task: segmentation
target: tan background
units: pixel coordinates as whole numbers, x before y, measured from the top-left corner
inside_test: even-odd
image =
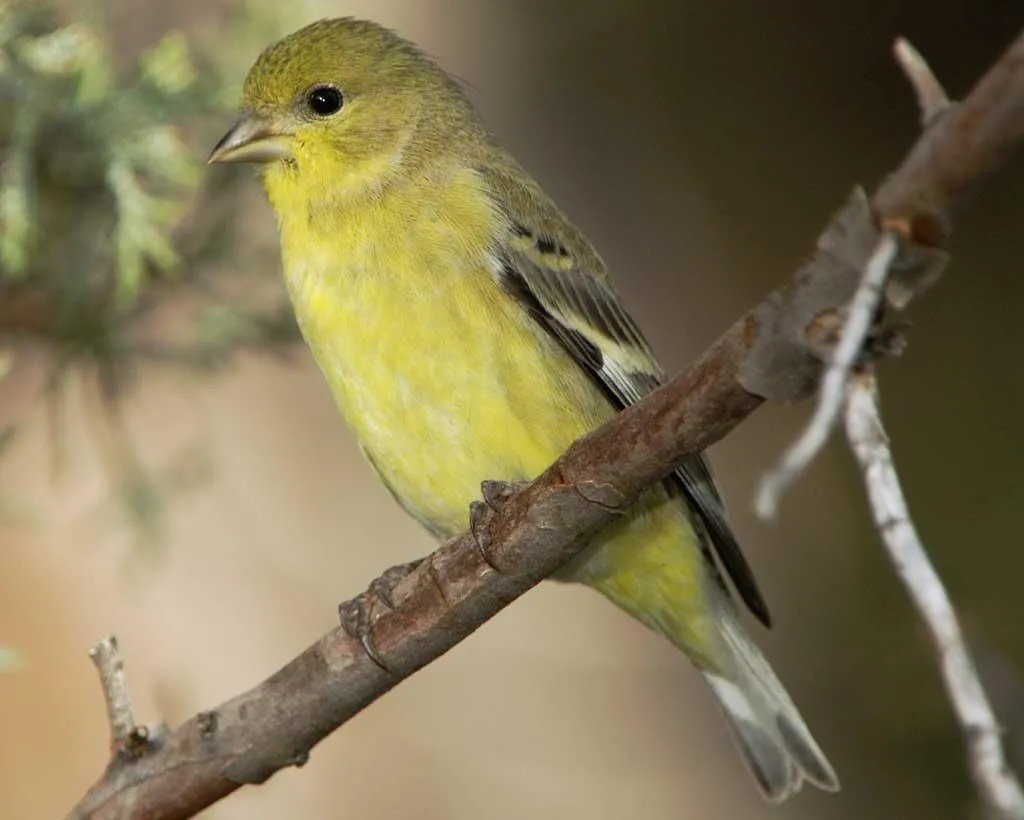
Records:
[[[714,451],[735,522],[775,611],[778,628],[762,642],[844,779],[840,797],[809,794],[777,810],[762,807],[698,678],[671,649],[588,592],[546,585],[522,599],[460,647],[388,695],[315,750],[310,763],[236,795],[203,816],[220,819],[435,818],[930,817],[978,816],[956,732],[927,643],[870,530],[850,458],[835,446],[787,499],[778,525],[766,527],[749,512],[755,481],[797,429],[807,409],[766,408]],[[368,16],[401,29],[466,81],[493,128],[597,242],[669,370],[683,366],[740,312],[792,270],[854,182],[875,183],[916,135],[916,111],[887,51],[897,33],[911,37],[955,94],[963,91],[1024,22],[1024,11],[1014,2],[817,2],[631,3],[624,0],[340,0],[306,6],[290,28],[326,13]],[[168,499],[164,548],[147,554],[136,550],[103,477],[82,396],[70,399],[70,464],[59,484],[49,480],[48,424],[37,402],[39,374],[29,354],[0,386],[0,414],[26,423],[0,464],[0,643],[17,646],[28,659],[24,670],[0,677],[0,817],[59,818],[102,771],[107,741],[101,699],[85,649],[108,630],[121,636],[140,719],[178,722],[265,677],[334,623],[334,607],[387,566],[427,552],[430,542],[371,480],[304,349],[284,364],[251,357],[215,380],[147,369],[127,404],[127,420],[149,466],[209,465],[213,477]],[[958,223],[955,268],[916,311],[912,346],[902,362],[883,367],[885,407],[913,511],[981,652],[1014,751],[1024,743],[1021,523],[1024,519],[1024,380],[1018,352],[1024,342],[1020,162],[987,186]],[[117,42],[127,49],[153,41],[172,25],[219,25],[225,3],[122,1],[113,5]],[[272,236],[273,220],[261,204],[255,234]]]

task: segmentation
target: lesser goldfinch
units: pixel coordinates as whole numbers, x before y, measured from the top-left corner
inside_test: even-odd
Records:
[[[406,511],[440,539],[462,532],[483,479],[528,480],[538,475],[574,441],[656,387],[664,376],[639,328],[625,311],[593,246],[488,132],[460,86],[413,44],[375,23],[346,19],[320,20],[264,50],[245,80],[242,117],[213,150],[211,162],[256,162],[278,220],[286,282],[302,332],[371,466]],[[688,654],[716,694],[744,757],[766,797],[777,801],[795,792],[805,780],[830,791],[838,788],[837,776],[765,659],[745,633],[711,551],[753,613],[768,624],[767,609],[725,518],[723,504],[703,458],[693,458],[638,503],[631,514],[602,533],[560,577],[592,587]]]

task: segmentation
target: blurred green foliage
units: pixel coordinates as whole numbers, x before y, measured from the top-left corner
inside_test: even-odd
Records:
[[[49,290],[72,313],[84,290],[109,292],[112,312],[135,305],[149,273],[170,274],[180,269],[182,261],[172,239],[201,177],[176,125],[209,110],[216,90],[201,82],[182,34],[172,33],[139,58],[136,75],[118,83],[111,55],[97,30],[81,22],[59,27],[52,8],[18,1],[0,6],[0,141],[4,147],[0,176],[0,274],[7,280],[30,281]]]
[[[142,359],[205,369],[224,363],[241,347],[285,348],[299,337],[277,281],[262,290],[251,285],[256,272],[275,273],[276,262],[256,263],[247,244],[232,241],[239,214],[237,195],[245,171],[218,172],[214,189],[203,167],[204,153],[231,118],[222,67],[200,43],[191,43],[182,32],[173,31],[120,68],[106,37],[106,20],[88,9],[75,22],[64,21],[55,6],[35,0],[0,0],[0,345],[6,345],[4,369],[26,341],[52,352],[48,396],[58,420],[65,376],[72,370],[88,372],[104,401],[107,457],[138,531],[153,534],[161,497],[128,442],[116,408],[117,399]],[[169,337],[151,334],[155,316],[184,299],[191,301],[191,314]],[[246,276],[242,294],[261,294],[262,300],[223,294],[230,277]],[[55,424],[55,449],[60,450],[60,424]]]
[[[4,646],[0,646],[0,674],[7,672],[11,672],[16,671],[24,666],[24,660],[22,655],[16,650]]]

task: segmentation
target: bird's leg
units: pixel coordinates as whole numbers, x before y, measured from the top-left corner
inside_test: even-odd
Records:
[[[416,569],[425,559],[421,558],[414,561],[389,568],[371,583],[368,589],[354,598],[339,605],[339,616],[342,628],[353,638],[359,640],[370,659],[385,672],[391,671],[383,659],[375,644],[371,632],[375,618],[374,609],[378,602],[390,610],[395,610],[393,592],[398,583]]]
[[[470,506],[470,530],[474,537],[477,548],[481,558],[494,572],[502,572],[490,556],[491,541],[490,524],[493,517],[513,494],[530,482],[510,482],[487,480],[481,483],[482,501],[473,501]]]

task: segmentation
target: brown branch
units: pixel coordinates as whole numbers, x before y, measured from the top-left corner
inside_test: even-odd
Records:
[[[791,285],[775,293],[730,328],[690,369],[570,448],[547,472],[484,516],[475,536],[468,533],[445,544],[402,578],[385,597],[372,586],[356,603],[371,625],[372,642],[387,671],[370,658],[359,641],[342,629],[333,630],[270,678],[249,691],[192,719],[161,740],[150,754],[131,761],[116,760],[70,815],[75,820],[166,820],[190,817],[243,785],[261,783],[282,767],[303,764],[315,744],[416,670],[435,659],[578,552],[593,534],[616,518],[645,488],[667,475],[677,463],[718,441],[766,400],[794,401],[814,391],[864,267],[879,241],[879,223],[904,239],[886,294],[888,305],[901,308],[933,280],[942,257],[933,252],[948,234],[948,205],[972,182],[995,167],[1024,132],[1024,34],[963,101],[934,119],[902,165],[884,184],[871,203],[858,191],[825,231],[812,258],[800,269]],[[481,543],[490,562],[502,571],[491,570],[481,553]]]
[[[884,221],[902,229],[901,233],[922,246],[939,246],[949,233],[948,212],[951,204],[977,182],[1004,162],[1024,133],[1024,40],[1019,36],[995,65],[981,79],[962,102],[952,104],[927,129],[898,170],[884,182],[874,197],[873,205]]]

